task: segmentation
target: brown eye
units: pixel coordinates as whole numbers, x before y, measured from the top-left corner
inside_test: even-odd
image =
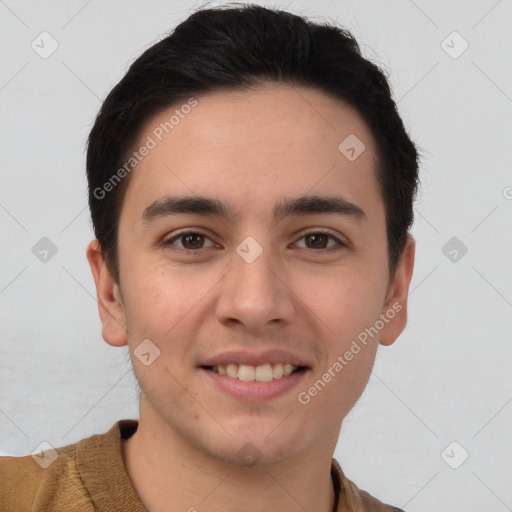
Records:
[[[186,249],[194,249],[201,248],[204,242],[204,238],[200,235],[195,233],[183,235],[180,238],[182,242],[183,247]]]
[[[325,248],[327,244],[328,236],[327,236],[323,234],[310,234],[305,237],[308,248]]]
[[[304,248],[314,250],[343,248],[345,245],[338,239],[329,233],[319,232],[312,232],[302,236],[300,240],[304,240]]]
[[[197,251],[214,245],[211,241],[207,236],[200,233],[194,232],[182,232],[173,237],[164,243],[169,246],[177,246],[177,248],[187,251]],[[206,241],[210,241],[210,245],[205,245]]]

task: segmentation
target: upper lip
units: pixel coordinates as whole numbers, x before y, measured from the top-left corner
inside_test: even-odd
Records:
[[[278,349],[268,350],[263,351],[233,350],[224,352],[211,357],[203,361],[199,366],[211,366],[226,365],[230,363],[257,366],[265,364],[275,364],[279,363],[284,364],[288,363],[300,367],[309,367],[308,363],[300,357],[288,351]]]

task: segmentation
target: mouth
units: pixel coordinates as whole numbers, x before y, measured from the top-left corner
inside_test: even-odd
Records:
[[[200,362],[199,368],[207,390],[213,385],[213,389],[242,402],[259,402],[267,400],[289,397],[291,392],[300,385],[312,367],[307,364],[307,359],[303,359],[298,355],[288,351],[277,349],[271,349],[256,351],[242,350],[238,349],[223,352]]]
[[[236,380],[247,382],[257,382],[264,383],[282,379],[296,373],[305,371],[309,368],[305,366],[297,366],[290,363],[266,363],[255,366],[251,365],[232,363],[210,366],[204,365],[202,368],[217,374]]]
[[[213,384],[214,388],[225,393],[235,399],[244,402],[258,402],[275,399],[281,396],[288,396],[291,391],[300,385],[310,368],[305,366],[299,366],[288,363],[266,363],[255,366],[251,365],[232,363],[213,365],[204,365],[199,368],[208,381],[204,383],[209,387],[209,383]]]

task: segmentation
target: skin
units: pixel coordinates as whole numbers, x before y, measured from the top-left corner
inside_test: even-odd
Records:
[[[311,510],[331,512],[335,499],[329,468],[343,420],[363,392],[371,372],[378,345],[391,345],[404,329],[407,319],[407,296],[414,265],[414,240],[410,236],[395,275],[389,277],[384,207],[375,172],[374,140],[362,118],[351,107],[316,90],[269,84],[251,90],[208,93],[196,97],[198,104],[139,164],[132,173],[120,216],[119,231],[120,284],[114,282],[96,240],[88,244],[87,255],[96,284],[103,339],[112,346],[129,345],[135,373],[141,388],[139,430],[122,447],[128,473],[144,505],[151,511],[282,511]],[[244,401],[230,396],[211,383],[197,366],[207,358],[231,349],[259,350],[263,348],[283,348],[306,360],[310,367],[296,388],[278,397],[258,402]],[[189,214],[166,216],[147,223],[140,220],[145,208],[164,195],[207,195],[227,203],[239,214],[236,220]],[[341,196],[365,212],[365,219],[333,214],[294,215],[275,222],[270,214],[277,201],[304,195]],[[299,403],[296,394],[309,388],[348,348],[365,328],[371,326],[394,304],[401,308],[351,361],[306,405]],[[349,134],[356,134],[367,149],[352,163],[337,148]],[[132,353],[147,337],[160,349],[160,357],[146,367]],[[254,262],[248,263],[235,252],[240,243],[251,235],[264,250]],[[176,105],[155,115],[142,129],[137,146],[174,112]],[[344,243],[343,247],[330,238],[317,248],[306,235],[327,231]],[[242,460],[240,451],[249,441],[258,452],[256,464]],[[186,229],[206,236],[192,246],[175,234]]]

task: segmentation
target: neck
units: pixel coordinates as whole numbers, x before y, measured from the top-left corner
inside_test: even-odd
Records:
[[[220,460],[193,446],[160,422],[151,420],[151,414],[141,407],[139,426],[134,435],[122,443],[122,452],[126,468],[134,487],[147,510],[154,512],[201,512],[206,509],[210,512],[261,512],[314,510],[318,512],[333,512],[335,497],[331,474],[332,451],[327,447],[313,449],[274,464],[262,466],[258,464],[249,467]]]

